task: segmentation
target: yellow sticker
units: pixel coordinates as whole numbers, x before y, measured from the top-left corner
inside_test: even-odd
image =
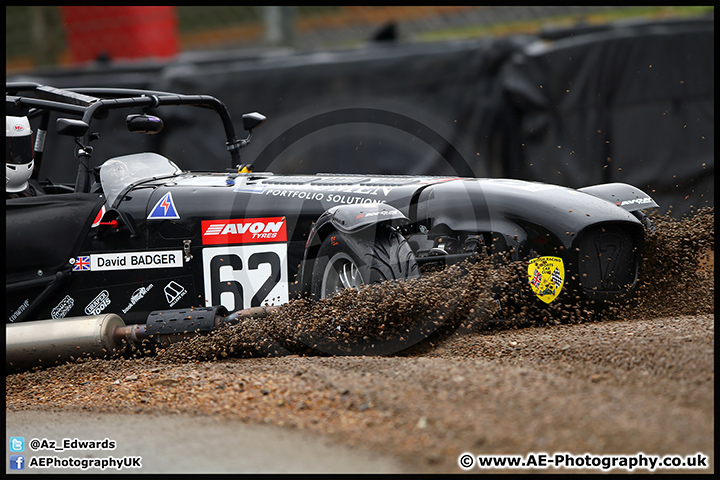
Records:
[[[528,277],[531,288],[542,301],[548,304],[557,298],[564,283],[565,273],[564,265],[562,259],[558,257],[543,256],[530,260],[528,268]]]

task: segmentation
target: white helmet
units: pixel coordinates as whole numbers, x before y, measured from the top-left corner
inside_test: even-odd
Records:
[[[6,192],[15,193],[25,190],[28,186],[28,181],[32,174],[34,166],[32,136],[32,132],[28,118],[24,117],[6,116],[6,148],[7,152],[6,163]]]

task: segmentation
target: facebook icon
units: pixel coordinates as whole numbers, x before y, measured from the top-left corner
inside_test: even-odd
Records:
[[[24,455],[10,455],[10,460],[9,458],[10,465],[9,465],[11,470],[24,470]]]

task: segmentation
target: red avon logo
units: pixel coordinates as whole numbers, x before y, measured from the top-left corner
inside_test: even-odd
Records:
[[[201,221],[203,245],[238,244],[268,242],[287,242],[286,229],[286,217],[270,217],[269,218],[214,220]]]

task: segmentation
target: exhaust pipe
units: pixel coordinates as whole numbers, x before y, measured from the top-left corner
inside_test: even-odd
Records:
[[[6,324],[6,370],[28,369],[37,366],[50,366],[65,363],[83,356],[100,357],[113,352],[118,344],[114,335],[115,329],[126,326],[124,322],[116,313],[83,317],[75,317],[53,320],[43,320],[13,324]]]
[[[265,317],[279,307],[255,307],[234,312],[230,314],[222,307],[213,307],[160,311],[153,312],[148,316],[146,324],[126,324],[117,314],[111,314],[6,324],[6,371],[28,370],[34,367],[59,365],[82,357],[99,358],[113,354],[119,345],[125,342],[139,346],[145,340],[164,346],[184,339],[191,335],[207,333],[224,324],[233,325],[247,318]]]

